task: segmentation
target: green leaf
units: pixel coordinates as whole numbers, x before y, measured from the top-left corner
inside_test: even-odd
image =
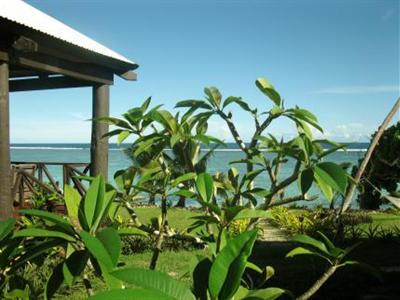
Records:
[[[307,245],[319,250],[323,253],[329,255],[331,255],[330,254],[326,247],[324,243],[320,241],[306,235],[296,235],[292,240],[301,244]]]
[[[38,217],[44,220],[50,221],[51,222],[57,225],[63,229],[70,234],[74,235],[75,233],[70,223],[60,216],[56,214],[41,210],[35,209],[23,209],[18,212],[20,213]]]
[[[117,278],[122,281],[132,284],[139,287],[156,291],[168,298],[175,299],[183,300],[196,299],[186,284],[174,279],[170,277],[166,274],[156,271],[144,269],[134,268],[126,268],[112,272],[111,275]]]
[[[271,216],[270,212],[258,209],[245,208],[241,210],[240,210],[233,219],[234,220],[244,219],[257,218],[267,218]]]
[[[323,181],[334,189],[342,194],[346,193],[347,182],[348,184],[347,178],[348,178],[346,173],[340,165],[330,162],[324,162],[317,164],[314,168],[314,170]]]
[[[295,109],[289,109],[285,111],[287,112],[286,116],[289,117],[295,121],[303,121],[311,125],[315,128],[321,132],[323,132],[323,130],[319,125],[317,121],[317,119],[312,113],[307,110],[298,108],[293,108]]]
[[[194,107],[206,109],[212,109],[212,107],[202,100],[182,100],[184,101],[179,101],[175,106],[175,108],[186,107]]]
[[[153,111],[150,116],[153,120],[159,123],[165,127],[165,128],[171,132],[176,132],[177,130],[177,122],[175,118],[171,115],[171,113],[166,110],[156,110],[158,111]]]
[[[116,194],[115,190],[111,190],[106,192],[103,198],[103,201],[99,201],[96,206],[96,218],[94,222],[90,231],[93,232],[97,231],[97,229],[100,225],[102,221],[108,215],[107,211],[108,211],[114,198]]]
[[[80,200],[81,202],[81,197],[78,191],[72,187],[68,185],[65,185],[64,190],[64,195],[65,203],[67,208],[68,216],[76,220],[78,219],[78,215]]]
[[[118,233],[117,230],[111,227],[107,227],[101,231],[96,234],[96,236],[102,243],[104,247],[107,251],[112,261],[114,267],[117,265],[121,250],[121,241]]]
[[[195,181],[196,188],[201,197],[201,199],[205,202],[210,202],[213,196],[214,185],[212,176],[207,173],[202,173],[197,176],[196,183]]]
[[[230,103],[234,103],[238,104],[241,108],[245,110],[245,111],[252,112],[252,110],[245,101],[243,101],[241,97],[237,97],[231,96],[227,98],[226,98],[223,104],[223,107],[221,108],[224,108],[230,104]]]
[[[123,131],[122,131],[118,134],[117,143],[118,145],[122,144],[123,141],[131,134],[130,131],[126,130]]]
[[[196,177],[196,173],[192,172],[189,172],[171,181],[171,186],[174,187],[175,187],[181,183],[187,181],[194,179]]]
[[[63,266],[64,262],[62,262],[56,266],[53,270],[51,275],[47,281],[46,284],[44,292],[44,299],[47,300],[51,299],[56,292],[64,281],[63,270]]]
[[[219,107],[220,105],[222,96],[221,95],[219,91],[216,87],[208,87],[204,88],[204,93],[205,93],[207,97],[206,98],[211,105],[215,107]]]
[[[94,120],[96,120],[96,121],[113,125],[130,130],[131,129],[132,129],[130,125],[125,121],[117,118],[111,117],[101,117]]]
[[[280,106],[281,104],[281,98],[279,94],[268,80],[264,78],[257,78],[256,81],[256,85],[260,90],[263,93],[271,99],[275,104],[275,105]]]
[[[245,300],[273,300],[278,298],[284,294],[287,293],[285,290],[278,288],[270,287],[272,288],[260,289],[252,291],[251,291],[242,299]]]
[[[174,298],[169,297],[165,295],[154,290],[142,289],[117,289],[112,291],[103,292],[88,298],[90,300],[121,300],[136,299],[159,300],[174,300]]]
[[[263,270],[255,264],[248,261],[246,263],[246,268],[250,269],[260,274],[264,273],[263,272]]]
[[[142,112],[145,112],[148,108],[151,102],[151,97],[148,97],[142,104],[140,108]]]
[[[26,228],[28,229],[23,229],[18,231],[14,234],[14,238],[17,237],[45,237],[60,238],[66,240],[70,242],[74,242],[75,238],[72,236],[63,232],[58,231],[54,230],[50,230],[35,228]]]
[[[170,147],[172,148],[179,142],[182,137],[180,133],[174,133],[176,134],[172,134],[170,140]]]
[[[207,291],[209,276],[210,271],[212,264],[211,260],[209,258],[205,257],[199,261],[193,270],[192,274],[193,280],[193,291],[197,299],[207,299]]]
[[[65,242],[60,242],[60,240],[54,239],[50,239],[52,240],[47,240],[34,245],[35,246],[28,246],[23,250],[26,250],[23,255],[20,256],[20,257],[13,267],[16,269],[22,266],[28,261],[30,261],[37,257],[45,252],[49,251],[52,248],[62,245]]]
[[[86,194],[84,201],[84,214],[89,228],[91,228],[103,203],[105,191],[105,187],[104,180],[101,176],[97,176],[92,182]]]
[[[68,285],[72,285],[76,279],[76,278],[80,276],[86,266],[86,264],[89,258],[88,252],[83,250],[79,250],[81,251],[75,251],[71,254],[68,257],[63,265],[63,276]]]
[[[311,187],[314,179],[314,174],[312,169],[310,168],[304,170],[299,174],[298,181],[299,185],[302,195],[305,195]]]
[[[181,189],[169,195],[174,196],[182,196],[186,198],[193,198],[197,195],[193,192],[188,190],[182,189]]]
[[[253,230],[244,233],[238,236],[234,239],[228,242],[228,243],[217,256],[211,268],[209,280],[209,291],[212,299],[230,299],[236,292],[240,284],[243,273],[246,267],[247,260],[251,253],[257,234],[257,230]]]
[[[295,248],[286,254],[286,257],[293,257],[299,255],[316,255],[315,252],[312,251],[308,249],[301,247],[297,247]]]
[[[102,242],[98,238],[91,236],[88,232],[84,231],[80,231],[80,235],[86,247],[89,251],[96,259],[99,263],[102,263],[108,272],[112,270],[114,268],[114,264],[113,260],[105,247]]]
[[[0,222],[0,241],[1,241],[13,231],[15,223],[16,223],[16,219],[12,218],[10,218],[8,219]]]
[[[118,228],[118,230],[117,231],[120,236],[137,235],[146,236],[148,235],[147,232],[144,231],[138,228],[132,227],[121,227],[123,228]]]
[[[318,186],[328,201],[331,202],[333,198],[333,192],[331,187],[320,177],[318,173],[314,172],[314,178]]]

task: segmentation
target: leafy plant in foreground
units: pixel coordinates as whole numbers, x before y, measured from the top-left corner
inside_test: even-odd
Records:
[[[65,256],[63,261],[56,266],[47,282],[44,293],[44,299],[50,299],[64,282],[71,286],[79,279],[83,279],[90,294],[91,289],[90,284],[85,275],[85,269],[90,268],[103,278],[109,288],[121,287],[120,282],[108,274],[118,265],[121,248],[120,235],[133,234],[146,234],[137,228],[129,228],[101,227],[102,223],[108,215],[111,204],[115,196],[115,191],[106,185],[102,177],[95,177],[91,183],[85,197],[82,199],[77,191],[67,186],[65,190],[65,199],[68,212],[68,219],[53,213],[32,209],[20,210],[21,213],[38,219],[37,223],[17,231],[13,235],[14,239],[24,238],[40,242],[38,249],[29,249],[25,255],[29,257],[35,256],[39,251],[43,252],[48,251],[56,247],[60,247],[64,249]]]
[[[250,256],[257,234],[256,230],[251,230],[240,235],[226,244],[226,245],[214,259],[204,258],[200,258],[193,272],[193,286],[191,289],[181,282],[172,278],[165,274],[157,271],[134,268],[125,268],[116,270],[110,273],[114,277],[126,283],[134,286],[134,288],[130,287],[101,293],[90,298],[94,300],[109,299],[145,299],[146,297],[153,300],[170,299],[180,300],[201,299],[213,299],[224,300],[235,299],[270,300],[275,299],[287,292],[278,288],[271,288],[250,290],[241,285],[243,275],[245,270],[248,265],[248,257]]]

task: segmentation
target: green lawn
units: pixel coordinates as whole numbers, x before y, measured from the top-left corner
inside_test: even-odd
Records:
[[[197,215],[202,214],[198,211],[194,211],[186,209],[178,208],[168,208],[168,220],[170,227],[171,227],[179,231],[184,231],[194,222],[190,218]],[[140,221],[145,224],[150,223],[150,219],[160,216],[160,209],[153,207],[140,207],[135,209]]]
[[[370,214],[372,217],[373,221],[373,225],[378,225],[383,228],[392,228],[396,226],[400,228],[400,215],[391,213],[381,212],[371,212]]]

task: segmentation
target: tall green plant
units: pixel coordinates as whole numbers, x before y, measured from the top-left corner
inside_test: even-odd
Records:
[[[268,80],[259,77],[256,81],[257,88],[272,102],[272,108],[266,111],[259,112],[257,108],[251,108],[249,104],[239,97],[231,96],[223,100],[222,96],[218,89],[214,87],[204,88],[205,100],[186,100],[178,102],[176,108],[189,107],[187,114],[192,114],[197,110],[203,110],[194,117],[205,119],[215,115],[221,118],[226,124],[230,131],[235,142],[245,155],[245,159],[234,163],[246,163],[247,173],[252,172],[256,169],[266,173],[269,179],[269,192],[263,195],[265,208],[276,205],[285,204],[301,200],[308,200],[315,199],[315,197],[308,197],[307,193],[313,183],[317,185],[326,198],[331,201],[335,191],[344,193],[347,183],[347,176],[339,166],[333,163],[323,162],[325,157],[343,146],[327,140],[313,139],[311,128],[323,132],[315,115],[309,111],[298,107],[290,108],[285,108],[283,99]],[[236,104],[245,111],[249,113],[254,123],[254,130],[249,141],[245,143],[235,125],[232,112],[227,110],[232,104]],[[296,128],[297,136],[289,141],[279,140],[271,134],[265,134],[268,128],[277,118],[287,118],[293,122]],[[301,189],[299,194],[291,197],[284,197],[284,190],[297,180]],[[288,177],[281,179],[281,167],[289,161],[294,161],[293,171]],[[250,191],[254,181],[248,181]],[[329,149],[323,150],[328,145]]]

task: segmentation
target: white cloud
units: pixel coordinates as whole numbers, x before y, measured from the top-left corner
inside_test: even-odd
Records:
[[[343,142],[365,142],[369,141],[371,135],[374,131],[374,128],[371,127],[364,124],[358,123],[350,123],[346,124],[339,124],[333,127],[326,130],[322,133],[312,128],[313,136],[316,138],[324,138],[336,141]]]
[[[399,92],[400,90],[400,86],[396,85],[377,85],[373,86],[345,86],[328,88],[312,91],[313,94],[361,94],[380,93],[384,93]]]

